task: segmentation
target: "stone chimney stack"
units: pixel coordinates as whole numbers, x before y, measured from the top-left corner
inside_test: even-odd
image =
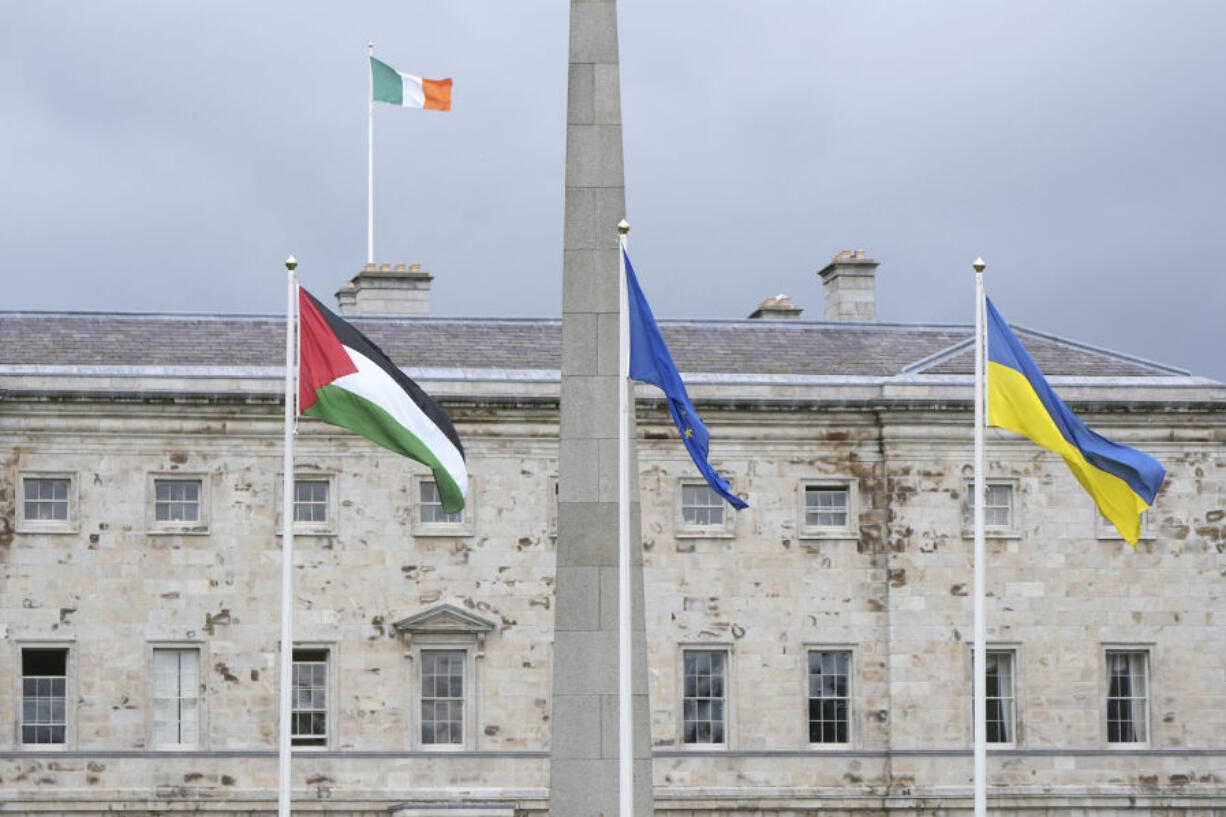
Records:
[[[863,250],[843,250],[836,254],[830,263],[818,273],[822,281],[825,302],[824,317],[830,321],[875,321],[875,271],[879,263],[866,257]]]
[[[409,315],[424,316],[429,314],[429,300],[430,286],[433,276],[422,270],[420,264],[382,264],[377,266],[373,263],[365,265],[360,273],[348,282],[336,294],[339,312],[343,315]]]
[[[804,308],[793,305],[788,295],[780,294],[763,300],[755,310],[749,315],[749,319],[786,320],[797,320]]]

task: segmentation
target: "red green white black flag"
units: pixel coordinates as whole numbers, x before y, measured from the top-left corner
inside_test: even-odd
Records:
[[[463,448],[451,422],[442,409],[377,346],[354,327],[330,311],[304,289],[299,286],[299,412],[350,430],[381,446],[427,465],[432,470],[444,512],[455,513],[463,508],[467,484],[467,474]]]

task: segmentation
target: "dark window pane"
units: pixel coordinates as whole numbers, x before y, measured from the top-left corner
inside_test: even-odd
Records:
[[[22,674],[28,676],[62,676],[66,674],[67,649],[50,649],[32,648],[22,650]]]

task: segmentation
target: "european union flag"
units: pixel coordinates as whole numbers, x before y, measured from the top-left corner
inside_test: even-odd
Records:
[[[671,414],[685,445],[695,464],[710,486],[737,510],[749,506],[746,502],[731,492],[728,482],[718,475],[709,462],[709,433],[694,409],[682,380],[639,284],[628,256],[623,250],[627,285],[630,350],[629,375],[631,379],[655,385],[664,391],[667,398]]]

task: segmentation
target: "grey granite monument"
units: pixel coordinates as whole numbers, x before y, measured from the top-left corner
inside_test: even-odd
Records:
[[[550,814],[556,817],[615,817],[618,813],[618,286],[619,264],[616,225],[625,215],[616,6],[615,0],[571,0],[565,188],[561,405],[555,631],[553,663],[552,738]],[[634,760],[634,815],[648,817],[653,813],[637,460],[631,452],[632,619]]]

